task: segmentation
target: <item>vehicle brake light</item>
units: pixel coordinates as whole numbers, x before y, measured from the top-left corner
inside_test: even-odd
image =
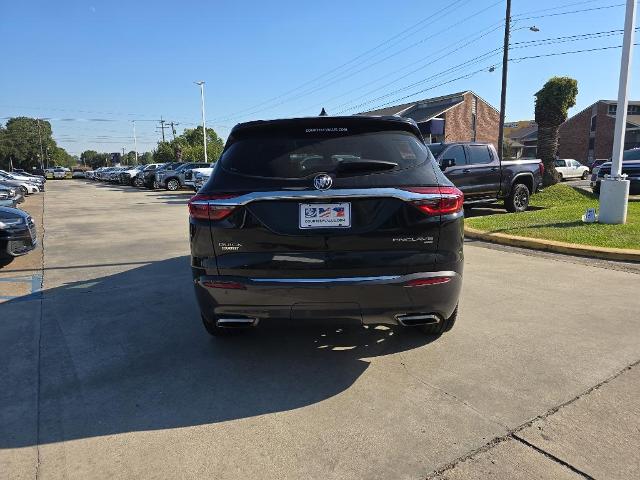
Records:
[[[239,196],[236,194],[214,194],[210,195],[202,194],[198,194],[191,198],[188,204],[190,215],[194,219],[219,221],[227,217],[233,212],[236,207],[234,206],[227,206],[213,205],[208,201],[215,200],[227,199]]]
[[[451,186],[439,186],[435,187],[414,187],[406,188],[403,190],[421,194],[439,195],[440,196],[421,200],[416,200],[411,203],[426,214],[431,216],[453,214],[462,210],[464,201],[464,195],[458,188]]]
[[[539,170],[541,177],[544,175],[545,168],[543,162],[541,161],[538,166],[539,166]]]

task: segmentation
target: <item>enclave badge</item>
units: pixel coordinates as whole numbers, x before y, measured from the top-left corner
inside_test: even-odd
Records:
[[[332,179],[329,175],[325,174],[318,174],[314,179],[313,184],[314,182],[314,187],[319,190],[326,190],[332,187]]]

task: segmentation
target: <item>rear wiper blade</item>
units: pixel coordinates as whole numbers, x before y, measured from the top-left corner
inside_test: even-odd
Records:
[[[355,172],[380,171],[389,170],[398,167],[397,163],[389,161],[377,160],[359,160],[355,161],[351,160],[342,160],[337,165],[335,169],[335,173]]]

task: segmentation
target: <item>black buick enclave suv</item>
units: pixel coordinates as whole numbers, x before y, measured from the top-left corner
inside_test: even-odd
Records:
[[[364,324],[385,324],[415,327],[436,334],[448,331],[456,320],[463,268],[463,195],[440,171],[413,121],[392,117],[349,117],[306,118],[250,122],[235,126],[208,182],[189,203],[192,270],[196,293],[206,330],[214,335],[280,318],[301,322],[327,319]]]

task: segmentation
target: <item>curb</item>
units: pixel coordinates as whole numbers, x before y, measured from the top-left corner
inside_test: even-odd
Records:
[[[549,240],[536,239],[528,237],[515,236],[499,233],[490,233],[465,226],[464,229],[465,237],[503,245],[539,250],[572,255],[582,256],[601,259],[634,262],[640,262],[640,250],[624,249],[600,247],[594,247],[562,242]]]

